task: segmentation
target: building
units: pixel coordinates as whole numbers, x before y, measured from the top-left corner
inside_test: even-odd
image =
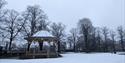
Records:
[[[48,31],[42,30],[40,31],[39,31],[32,36],[27,38],[24,38],[27,40],[30,47],[29,48],[26,52],[24,56],[23,54],[23,58],[39,58],[48,57],[46,58],[53,57],[58,57],[59,55],[57,51],[58,51],[58,47],[56,37],[55,37],[50,33]]]

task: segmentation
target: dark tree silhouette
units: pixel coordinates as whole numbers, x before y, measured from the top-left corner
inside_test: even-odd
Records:
[[[67,44],[69,45],[68,49],[71,50],[73,49],[73,40],[71,35],[68,35],[67,40]]]
[[[96,51],[98,45],[97,44],[96,32],[96,28],[93,27],[92,30],[92,35],[90,36],[92,36],[90,41],[91,43],[90,47],[92,51]]]
[[[62,37],[63,39],[64,35],[65,26],[61,23],[55,24],[57,23],[53,23],[50,27],[51,27],[51,31],[53,35],[57,38],[58,44],[58,52],[61,52],[60,48],[61,42],[60,44]]]
[[[78,32],[76,28],[72,28],[70,31],[71,36],[73,44],[73,50],[76,51],[76,45],[78,38]]]
[[[113,46],[112,47],[114,53],[116,53],[116,51],[115,44],[116,44],[115,41],[116,43],[115,38],[116,35],[114,31],[112,31],[114,30],[110,31],[110,34]]]
[[[101,28],[96,28],[97,30],[96,29],[97,36],[97,40],[96,38],[97,43],[98,47],[97,45],[97,50],[100,51],[101,51],[101,46],[102,48],[101,43],[102,40],[101,35]]]
[[[124,46],[124,34],[123,27],[121,26],[119,26],[117,30],[118,30],[119,37],[122,50],[123,51],[125,51]]]
[[[108,38],[109,31],[107,27],[103,27],[102,30],[103,35],[104,39],[104,41],[103,46],[105,47],[103,47],[105,52],[109,51],[108,50],[108,42],[107,44],[108,40],[107,42]]]
[[[80,29],[80,33],[83,34],[84,38],[85,46],[86,52],[89,52],[90,51],[89,44],[90,44],[89,39],[90,34],[92,30],[92,24],[90,20],[91,19],[85,18],[84,18],[80,20],[78,24]]]

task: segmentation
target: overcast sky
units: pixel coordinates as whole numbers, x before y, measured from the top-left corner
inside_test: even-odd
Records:
[[[80,18],[81,19],[85,17],[90,18],[93,24],[93,25],[97,27],[97,26],[101,27],[106,26],[113,29],[120,25],[125,25],[125,1],[123,0],[6,0],[8,3],[6,7],[10,9],[14,9],[20,12],[24,11],[26,9],[27,5],[40,5],[44,11],[48,16],[50,21],[55,22],[61,22],[67,26],[67,31],[72,28],[78,26],[76,25]]]

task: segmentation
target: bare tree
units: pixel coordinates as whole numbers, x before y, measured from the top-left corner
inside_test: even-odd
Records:
[[[69,46],[68,47],[69,50],[73,49],[73,45],[72,47],[73,43],[73,40],[71,35],[70,34],[66,36],[69,36],[67,38],[67,42]]]
[[[104,27],[103,26],[102,31],[104,38],[104,42],[103,47],[104,45],[104,51],[107,52],[108,50],[108,43],[107,45],[108,40],[107,42],[108,38],[109,31],[107,27]]]
[[[7,10],[3,9],[6,4],[6,1],[4,0],[0,0],[0,25],[2,25],[2,24],[5,19],[5,15],[7,14]],[[3,31],[2,29],[1,31],[2,26],[0,26],[0,34],[1,42],[3,42],[5,37],[6,37],[6,36]]]
[[[46,30],[48,25],[48,22],[46,22],[47,16],[46,15],[40,7],[41,6],[35,5],[33,6],[28,6],[26,10],[23,14],[23,20],[26,21],[25,26],[23,28],[24,32],[23,32],[25,37],[29,38],[30,37],[35,33],[40,30]],[[29,50],[30,44],[31,44],[29,40],[28,42],[28,46],[27,50]],[[41,41],[40,45],[41,43],[40,48],[41,50],[42,48],[42,44],[43,44]]]
[[[44,20],[40,21],[38,28],[38,30],[48,30],[49,32],[49,28],[48,27],[50,23]]]
[[[112,40],[113,47],[112,45],[113,51],[115,53],[116,53],[115,42],[115,37],[116,35],[114,31],[110,31],[110,35]]]
[[[89,36],[91,32],[92,28],[92,24],[90,20],[91,19],[85,18],[84,18],[80,20],[78,24],[78,25],[80,29],[80,33],[83,34],[84,38],[85,44],[86,53],[87,52],[91,51],[89,49],[89,43],[88,39],[89,41]]]
[[[78,32],[76,28],[72,28],[70,31],[71,37],[73,41],[74,46],[73,44],[74,48],[73,46],[74,51],[76,51],[76,44],[78,37]]]
[[[0,23],[1,21],[0,25],[1,25],[4,20],[5,16],[7,12],[4,11],[3,8],[6,4],[6,1],[4,0],[0,0]],[[0,33],[1,34],[2,34],[1,30]],[[2,27],[0,27],[0,28],[1,28]]]
[[[21,31],[24,24],[25,23],[21,21],[20,17],[18,12],[14,10],[9,10],[5,18],[4,22],[1,23],[4,25],[1,25],[1,31],[2,29],[4,33],[5,32],[7,37],[9,40],[9,50],[11,50],[12,45],[11,47],[13,41],[16,37],[20,31]]]
[[[5,6],[6,2],[5,0],[0,0],[0,9],[1,9]]]
[[[8,11],[2,8],[6,5],[6,1],[4,0],[0,0],[0,21],[3,21],[3,19],[5,16],[7,12]]]
[[[101,51],[101,28],[96,28],[97,30],[96,29],[97,37],[98,50]]]
[[[118,27],[118,32],[120,40],[120,44],[121,44],[122,51],[125,51],[124,46],[124,34],[123,27],[121,26]]]
[[[91,39],[90,42],[91,46],[90,44],[90,48],[92,51],[96,51],[97,47],[97,43],[96,32],[96,28],[94,26],[92,29]]]
[[[53,35],[57,38],[58,42],[58,52],[62,52],[60,50],[60,46],[61,42],[60,44],[62,37],[63,39],[64,35],[65,26],[61,23],[55,24],[57,23],[53,23],[51,26],[51,31]]]

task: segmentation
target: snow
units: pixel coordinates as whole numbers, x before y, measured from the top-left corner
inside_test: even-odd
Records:
[[[125,63],[125,55],[120,55],[108,53],[88,53],[90,54],[82,53],[69,53],[65,54],[60,54],[64,57],[58,58],[54,58],[40,59],[29,59],[25,60],[15,59],[0,59],[0,63]]]
[[[43,44],[43,46],[48,46],[49,48],[50,44],[46,41],[44,41]]]
[[[32,42],[30,46],[30,48],[34,48],[38,47],[39,43],[38,45],[38,42]]]
[[[43,30],[42,30],[40,31],[39,31],[32,36],[34,37],[55,37],[47,31]]]

